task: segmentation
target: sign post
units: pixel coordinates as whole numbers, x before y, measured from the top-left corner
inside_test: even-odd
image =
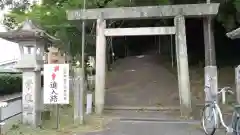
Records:
[[[239,105],[240,103],[240,65],[238,65],[235,69],[235,76],[236,90],[236,100]]]
[[[62,104],[69,104],[69,64],[45,64],[44,67],[44,104],[55,104],[56,106],[56,115],[57,113],[56,127],[59,128],[60,117],[59,114],[59,105]]]

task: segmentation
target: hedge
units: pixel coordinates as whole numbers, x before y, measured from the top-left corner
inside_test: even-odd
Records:
[[[21,92],[22,90],[22,75],[20,74],[15,74],[5,73],[1,73],[0,76],[0,95],[7,94],[12,94],[17,92]]]
[[[11,94],[15,93],[22,92],[22,74],[18,74],[4,73],[0,73],[0,96],[7,94]],[[43,88],[43,76],[41,76],[41,85]]]

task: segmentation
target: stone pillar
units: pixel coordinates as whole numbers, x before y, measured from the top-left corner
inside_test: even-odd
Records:
[[[185,24],[185,20],[184,16],[180,15],[179,15],[174,18],[174,22],[176,29],[175,42],[176,40],[176,51],[177,63],[178,79],[179,93],[180,101],[181,115],[184,116],[189,116],[192,110],[191,109],[191,98],[190,89],[189,74],[188,59],[187,50],[186,39]]]
[[[235,68],[235,76],[236,90],[236,99],[238,104],[240,104],[240,64],[239,66]]]
[[[217,96],[215,96],[213,97],[216,97],[216,99],[212,99],[213,95],[217,94],[218,87],[217,78],[217,70],[216,66],[206,66],[204,72],[205,70],[205,87],[204,89],[206,93],[205,100],[206,101],[211,101],[215,100],[217,101]]]
[[[22,102],[23,106],[22,111],[23,109],[22,120],[23,124],[31,125],[32,126],[36,127],[40,125],[41,125],[41,96],[38,95],[41,95],[41,71],[34,71],[34,69],[25,69],[27,70],[23,70],[23,75],[22,73],[23,81]]]
[[[214,35],[212,25],[212,17],[208,17],[203,19],[204,34],[204,38],[205,52],[205,66],[215,66],[216,64],[215,48]]]
[[[79,117],[79,105],[80,99],[78,98],[80,98],[79,94],[80,84],[79,85],[80,81],[79,72],[80,68],[74,68],[74,79],[73,77],[74,81],[74,122],[78,122],[77,121]]]
[[[82,83],[83,75],[83,70],[81,68],[77,67],[75,68],[74,69],[74,119],[75,123],[79,123],[79,119],[80,119],[80,122],[83,122],[84,120],[84,96],[83,96],[84,94],[81,89],[82,88],[84,88],[84,86],[82,87],[80,86],[85,84]],[[81,124],[83,123],[80,123]]]
[[[205,80],[205,84],[205,86],[209,84],[206,83],[212,83],[211,86],[216,86],[216,87],[213,87],[205,92],[209,92],[207,91],[211,90],[211,93],[216,95],[218,90],[217,83],[217,78],[215,78],[215,76],[215,74],[217,74],[216,60],[215,51],[214,34],[212,28],[212,17],[207,17],[203,19],[204,32],[204,36],[205,52],[205,79],[208,77],[213,78],[214,78],[216,79],[216,80],[210,82],[207,80]],[[209,99],[206,95],[205,97],[205,101],[217,100],[217,95],[216,97],[215,95],[216,99]],[[210,94],[209,93],[205,93],[208,94]],[[212,76],[213,74],[214,76]],[[207,75],[209,76],[206,76]]]
[[[204,72],[205,76],[205,89],[204,87],[205,95],[205,103],[207,103],[207,101],[214,101],[212,100],[218,101],[218,96],[213,96],[215,95],[217,95],[218,90],[218,86],[217,69],[216,63],[215,48],[214,35],[212,25],[212,17],[210,16],[207,17],[203,19],[204,36],[205,54],[205,68]],[[219,121],[217,117],[218,124],[219,126]],[[207,109],[206,113],[209,113]],[[210,95],[214,95],[212,96]],[[212,98],[213,97],[215,98]]]
[[[215,66],[205,66],[204,70],[205,82],[205,89],[204,87],[205,95],[205,101],[214,101],[212,100],[218,101],[218,96],[213,96],[216,95],[217,95],[218,91],[218,84],[217,71],[217,67]],[[215,97],[215,99],[211,98],[214,97]]]
[[[22,77],[23,83],[22,88],[23,86],[22,93],[22,109],[23,111],[22,116],[22,120],[23,124],[28,125],[35,127],[37,127],[42,124],[41,123],[41,114],[43,105],[42,100],[41,80],[41,66],[42,68],[44,62],[42,58],[42,57],[39,56],[43,54],[41,53],[36,53],[36,49],[37,50],[39,49],[40,52],[44,51],[44,48],[42,47],[44,42],[41,44],[34,41],[25,41],[19,43],[20,47],[25,47],[26,49],[27,50],[21,49],[24,51],[22,52],[21,53],[21,60],[18,61],[15,68],[21,70],[22,72]],[[35,52],[28,52],[28,50],[34,50]]]
[[[106,38],[104,34],[104,31],[106,27],[106,21],[102,18],[101,18],[97,20],[96,33],[96,74],[95,91],[95,110],[96,114],[102,114],[104,107],[105,89],[105,77],[106,71],[105,73],[106,67]]]

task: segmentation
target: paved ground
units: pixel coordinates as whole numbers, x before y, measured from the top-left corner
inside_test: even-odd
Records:
[[[133,107],[140,106],[179,106],[178,91],[178,85],[177,78],[164,67],[161,63],[161,56],[157,55],[146,55],[142,57],[133,56],[118,60],[115,64],[112,72],[108,73],[106,85],[107,85],[106,96],[106,105],[109,106],[135,106]]]
[[[138,122],[126,121],[124,122],[114,121],[109,125],[107,130],[101,132],[91,133],[85,134],[88,135],[204,135],[204,133],[194,124],[181,123],[177,123],[157,122]],[[225,135],[224,132],[218,132],[217,135]]]
[[[181,120],[171,116],[164,113],[156,112],[141,112],[121,111],[117,111],[119,112],[109,113],[118,117],[119,118],[115,119],[106,126],[105,130],[98,132],[87,133],[83,135],[204,135],[204,134],[200,127],[201,127],[199,121],[189,120]],[[222,129],[220,131],[220,128],[216,134],[217,135],[225,135],[225,134]]]

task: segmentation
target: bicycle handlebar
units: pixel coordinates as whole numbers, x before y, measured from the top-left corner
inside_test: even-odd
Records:
[[[221,91],[218,91],[218,95],[219,94],[223,92],[227,92],[231,94],[235,94],[234,93],[231,89],[231,87],[222,87],[224,88],[219,88],[217,89]],[[209,86],[205,86],[205,88],[209,88],[210,90],[210,87]]]
[[[234,93],[231,89],[230,87],[222,87],[224,88],[220,88],[220,92],[219,90],[216,95],[214,94],[215,95],[209,94],[211,95],[207,94],[206,95],[207,97],[208,95],[210,99],[215,99],[216,96],[220,94],[222,94],[221,98],[222,96],[222,103],[225,104],[226,96],[226,92],[231,94],[234,95]],[[205,88],[210,88],[208,90],[212,89],[208,86],[205,86]],[[203,90],[206,92],[206,89]],[[209,93],[208,91],[207,93]],[[211,91],[210,92],[211,94]]]
[[[218,94],[222,93],[223,92],[227,92],[233,95],[234,93],[231,89],[231,87],[224,87],[219,89],[221,90],[217,92],[219,93]]]

